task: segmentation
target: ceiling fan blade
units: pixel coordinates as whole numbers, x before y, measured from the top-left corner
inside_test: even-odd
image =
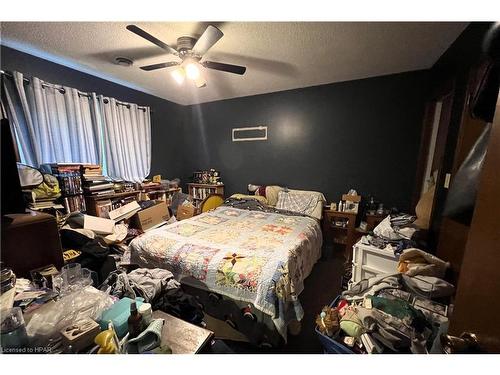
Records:
[[[204,67],[211,69],[228,72],[236,74],[242,75],[246,72],[246,67],[223,63],[210,61],[205,61],[201,63]]]
[[[138,27],[134,25],[128,25],[126,28],[130,31],[154,44],[170,53],[178,56],[178,52],[173,48],[169,46],[155,37]]]
[[[221,39],[224,34],[216,26],[209,25],[197,41],[192,50],[196,54],[200,56],[204,55],[219,39]]]
[[[161,63],[144,66],[143,66],[139,68],[146,71],[150,71],[158,69],[166,68],[168,67],[180,65],[180,63],[178,62],[164,62],[166,63]]]

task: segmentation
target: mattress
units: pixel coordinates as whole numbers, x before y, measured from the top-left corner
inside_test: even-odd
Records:
[[[257,211],[221,206],[214,210],[176,223],[149,231],[133,240],[130,245],[130,259],[132,263],[151,268],[156,267],[169,269],[181,281],[197,287],[212,291],[239,301],[250,302],[259,310],[271,317],[279,333],[286,339],[287,324],[292,320],[302,320],[303,311],[298,298],[304,287],[304,281],[321,255],[322,236],[319,222],[311,217]]]

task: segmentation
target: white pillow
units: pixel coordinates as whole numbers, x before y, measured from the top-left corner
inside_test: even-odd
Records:
[[[292,190],[279,191],[278,197],[278,201],[275,208],[286,210],[303,214],[314,217],[319,220],[321,220],[323,204],[326,200],[322,193],[312,191]]]

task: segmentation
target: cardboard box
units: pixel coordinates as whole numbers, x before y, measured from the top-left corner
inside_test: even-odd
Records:
[[[105,234],[105,235],[113,233],[114,225],[115,227],[115,222],[109,219],[97,217],[89,215],[84,215],[84,229],[88,229],[93,231],[98,234]]]
[[[191,204],[187,205],[179,205],[177,209],[177,213],[176,216],[177,220],[182,220],[190,218],[194,216],[196,212],[196,208],[192,205]]]
[[[120,207],[114,210],[108,212],[109,218],[117,222],[121,220],[126,219],[131,217],[137,212],[141,210],[141,208],[137,201],[133,201]]]
[[[131,221],[132,227],[140,229],[144,231],[157,227],[165,223],[169,220],[170,216],[167,206],[165,202],[161,201],[161,202],[151,207],[142,210],[136,213],[133,217]]]

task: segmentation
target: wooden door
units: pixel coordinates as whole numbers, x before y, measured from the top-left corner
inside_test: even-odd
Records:
[[[453,105],[454,91],[454,82],[449,81],[441,87],[432,95],[432,99],[427,103],[424,118],[424,123],[421,140],[418,165],[416,177],[416,186],[413,198],[412,207],[414,208],[422,195],[434,184],[444,179],[445,172],[443,166],[443,160],[445,151]],[[431,226],[435,218],[435,214],[434,209],[436,205],[436,200],[439,194],[434,193],[429,223]],[[440,185],[435,188],[438,193],[447,188]]]
[[[496,110],[489,141],[487,153],[480,178],[475,208],[468,236],[459,277],[455,302],[455,306],[451,319],[449,333],[459,336],[462,332],[476,333],[480,344],[485,351],[493,353],[500,353],[500,324],[497,317],[500,306],[500,95],[496,105]]]

